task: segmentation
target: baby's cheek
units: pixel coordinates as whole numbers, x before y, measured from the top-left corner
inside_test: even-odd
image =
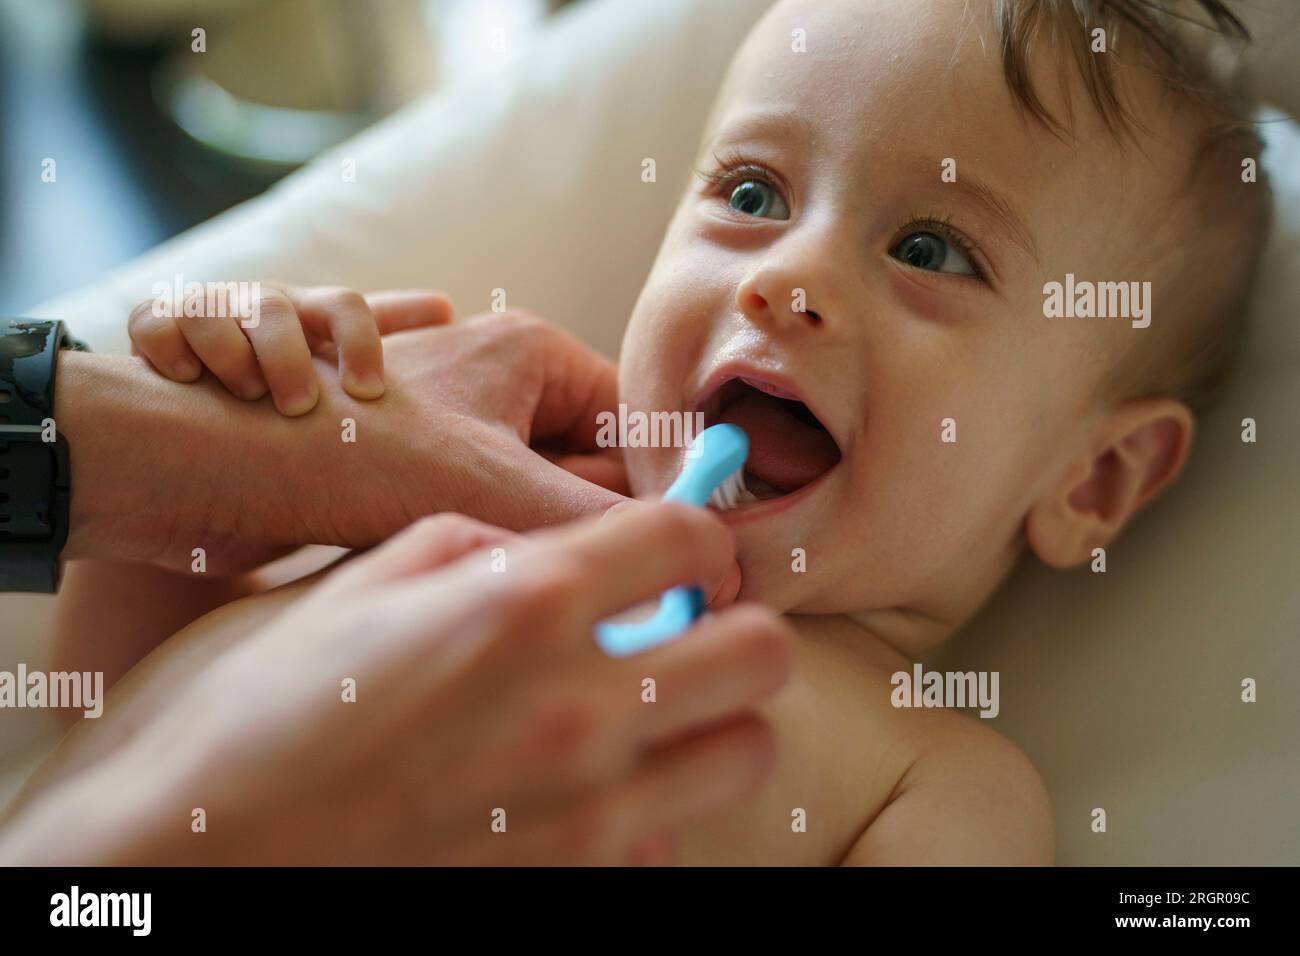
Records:
[[[632,490],[637,497],[658,497],[675,478],[681,463],[681,445],[694,435],[695,421],[687,418],[683,395],[686,372],[679,362],[659,353],[641,349],[633,341],[624,348],[620,371],[620,411],[626,426],[624,457]],[[666,417],[661,413],[676,413]]]
[[[629,447],[624,449],[624,459],[631,491],[635,498],[658,498],[676,478],[676,468],[680,455],[675,449],[650,447]]]

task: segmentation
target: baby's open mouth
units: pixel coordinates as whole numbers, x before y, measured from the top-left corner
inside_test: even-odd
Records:
[[[747,503],[770,500],[794,493],[821,477],[840,461],[842,453],[835,439],[806,404],[778,386],[758,380],[736,376],[726,380],[700,403],[699,410],[705,415],[705,427],[720,423],[730,423],[740,427],[748,434],[750,449],[743,476],[743,489],[737,497],[734,507],[741,507]]]

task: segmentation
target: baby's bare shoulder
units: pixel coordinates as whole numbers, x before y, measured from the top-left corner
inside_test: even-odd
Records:
[[[838,710],[835,721],[855,746],[837,756],[842,775],[859,787],[860,813],[856,836],[842,862],[891,865],[940,864],[1047,864],[1052,861],[1054,840],[1050,801],[1039,774],[1027,756],[986,721],[951,708],[899,706],[896,675],[908,669],[893,652],[870,646],[870,637],[823,619],[795,623],[805,643],[800,652],[801,678],[817,688],[817,708]]]
[[[1051,865],[1054,857],[1054,826],[1049,795],[1035,766],[1015,744],[980,720],[953,710],[934,709],[921,712],[905,711],[899,714],[899,732],[907,735],[913,760],[896,785],[889,803],[870,820],[844,862],[852,864],[899,865]]]

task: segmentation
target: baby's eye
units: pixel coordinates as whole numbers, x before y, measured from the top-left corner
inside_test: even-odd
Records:
[[[914,267],[931,271],[973,275],[978,273],[965,255],[950,242],[932,232],[916,231],[904,237],[890,252],[894,257]]]
[[[789,218],[790,213],[778,191],[771,184],[755,179],[746,179],[735,186],[730,195],[729,204],[735,210],[753,216],[784,220]]]

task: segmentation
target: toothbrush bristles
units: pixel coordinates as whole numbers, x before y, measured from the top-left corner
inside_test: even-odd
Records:
[[[743,470],[733,473],[721,482],[709,496],[708,503],[719,510],[731,510],[736,506],[741,492],[745,490],[743,475]]]

